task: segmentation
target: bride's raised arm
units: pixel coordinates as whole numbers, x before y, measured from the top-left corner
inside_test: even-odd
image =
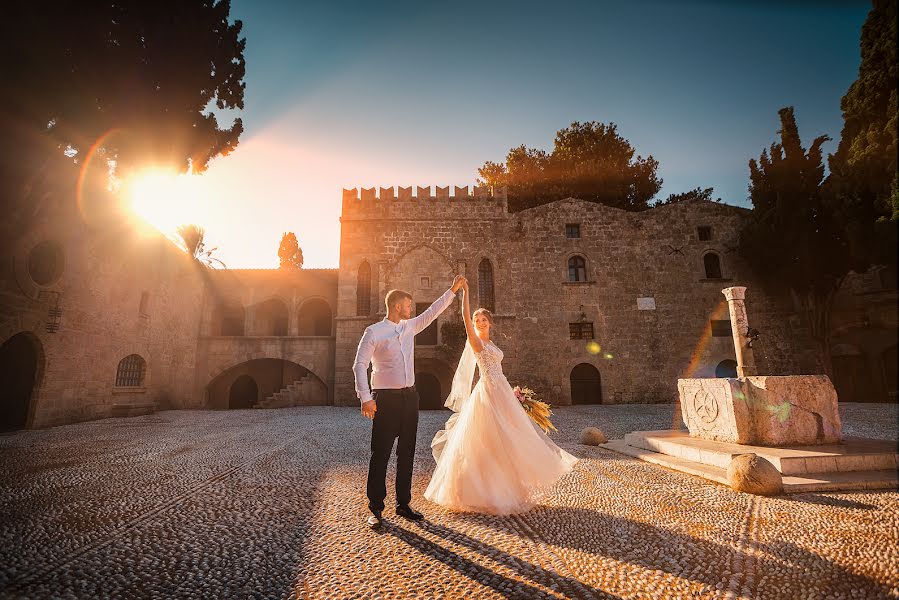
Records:
[[[471,314],[469,298],[470,291],[467,282],[463,284],[463,291],[462,314],[468,340],[476,354],[483,350],[483,343],[477,334],[471,318]]]

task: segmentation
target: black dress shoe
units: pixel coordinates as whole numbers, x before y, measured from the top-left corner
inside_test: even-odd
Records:
[[[371,529],[379,529],[382,524],[382,515],[380,511],[374,513],[368,517],[366,522]]]
[[[396,509],[396,514],[404,518],[415,521],[422,520],[424,516],[407,505],[399,505]]]

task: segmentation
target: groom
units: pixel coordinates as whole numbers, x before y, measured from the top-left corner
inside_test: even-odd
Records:
[[[354,363],[355,389],[360,400],[362,414],[372,420],[371,456],[367,482],[367,494],[372,515],[366,520],[369,526],[376,529],[381,526],[386,490],[386,472],[392,447],[397,437],[396,514],[408,519],[419,520],[424,516],[410,507],[413,463],[416,444],[419,397],[414,385],[414,337],[434,321],[452,302],[465,280],[462,275],[457,275],[451,287],[420,315],[412,318],[413,303],[411,293],[392,289],[386,296],[387,317],[367,327],[359,343]],[[373,366],[370,391],[367,379],[367,370],[370,362]]]

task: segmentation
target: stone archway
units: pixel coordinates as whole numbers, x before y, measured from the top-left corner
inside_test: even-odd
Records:
[[[602,404],[602,396],[601,379],[599,371],[593,365],[586,363],[582,363],[575,366],[572,370],[570,375],[571,395],[571,402],[573,405],[594,404]]]
[[[298,335],[303,336],[328,336],[332,335],[333,325],[333,314],[330,306],[325,300],[318,298],[314,298],[305,302],[300,308],[298,315]]]
[[[230,386],[228,409],[242,409],[251,408],[258,401],[258,386],[255,380],[250,375],[241,375]]]
[[[206,386],[206,408],[215,409],[248,408],[247,401],[236,401],[234,394],[239,398],[249,397],[249,391],[240,393],[241,389],[249,389],[249,383],[245,380],[250,378],[256,387],[251,406],[263,408],[315,405],[327,405],[329,396],[327,384],[313,371],[297,363],[279,358],[259,358],[241,362],[223,370],[213,377]]]
[[[439,410],[444,408],[444,404],[445,398],[441,388],[440,382],[436,376],[430,373],[424,372],[415,374],[415,384],[419,397],[419,410]]]
[[[37,382],[42,354],[39,340],[27,331],[11,336],[0,348],[0,399],[0,431],[10,431],[24,428],[28,425],[29,417],[32,411],[31,400]]]

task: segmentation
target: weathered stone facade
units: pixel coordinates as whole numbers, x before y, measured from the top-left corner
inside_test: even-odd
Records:
[[[709,202],[686,202],[633,213],[572,199],[509,214],[504,194],[469,188],[386,188],[343,192],[339,269],[208,269],[189,257],[171,241],[114,211],[99,219],[79,201],[75,176],[49,185],[29,231],[4,231],[0,276],[0,412],[6,428],[37,427],[164,408],[231,408],[319,404],[356,405],[351,365],[363,328],[384,316],[383,298],[391,287],[409,290],[420,309],[439,297],[457,272],[469,276],[476,304],[493,305],[496,323],[495,340],[505,353],[505,370],[512,382],[530,385],[552,404],[676,401],[678,377],[712,377],[733,367],[734,352],[722,287],[746,285],[748,318],[762,334],[754,346],[758,372],[765,375],[820,373],[817,350],[787,295],[769,296],[751,277],[735,251],[745,209]],[[834,317],[838,353],[872,354],[867,371],[841,357],[840,367],[852,381],[877,372],[883,396],[895,400],[895,365],[891,374],[885,361],[896,353],[896,286],[856,293],[868,275],[850,279]],[[417,340],[416,377],[425,407],[439,407],[448,390],[460,349],[458,300]],[[8,412],[9,402],[20,402],[24,416]]]
[[[22,399],[14,397],[21,371],[34,368],[34,381],[20,426],[37,427],[150,411],[157,407],[192,407],[198,326],[203,302],[205,270],[157,232],[134,223],[114,210],[87,210],[77,199],[75,174],[68,174],[48,187],[33,226],[26,231],[4,231],[4,258],[0,264],[0,344],[14,348],[14,355],[4,351],[2,392],[4,406]],[[122,360],[136,354],[133,385],[117,385]]]
[[[373,190],[344,190],[338,301],[336,399],[341,405],[354,403],[351,361],[363,327],[384,315],[357,316],[357,274],[363,262],[370,264],[378,291],[371,303],[372,311],[384,312],[379,302],[389,289],[398,287],[412,291],[416,302],[430,302],[449,286],[455,271],[466,274],[478,299],[478,267],[486,258],[492,267],[498,342],[505,352],[504,367],[512,382],[532,385],[554,404],[572,403],[571,375],[577,365],[588,364],[598,371],[601,397],[594,402],[674,402],[678,376],[713,376],[719,363],[735,359],[731,334],[713,336],[710,321],[729,319],[721,288],[745,284],[750,290],[747,303],[754,325],[764,333],[756,348],[761,371],[767,374],[814,373],[815,357],[802,324],[793,317],[786,297],[773,298],[763,294],[736,253],[739,228],[747,210],[714,202],[687,202],[640,212],[629,212],[571,198],[510,214],[503,194],[468,196],[466,188],[457,188],[455,196],[431,197],[428,188],[418,188],[419,196],[394,199],[391,188],[382,189],[377,199]],[[570,326],[590,322],[599,350],[582,339],[570,340]],[[586,276],[582,282],[569,280],[569,259],[583,257]],[[705,255],[716,254],[722,273],[707,277]],[[441,361],[440,353],[431,348],[418,348],[416,360]],[[441,319],[458,319],[458,302]],[[429,290],[416,286],[422,277],[431,277]],[[576,225],[580,235],[566,236],[567,225]]]

